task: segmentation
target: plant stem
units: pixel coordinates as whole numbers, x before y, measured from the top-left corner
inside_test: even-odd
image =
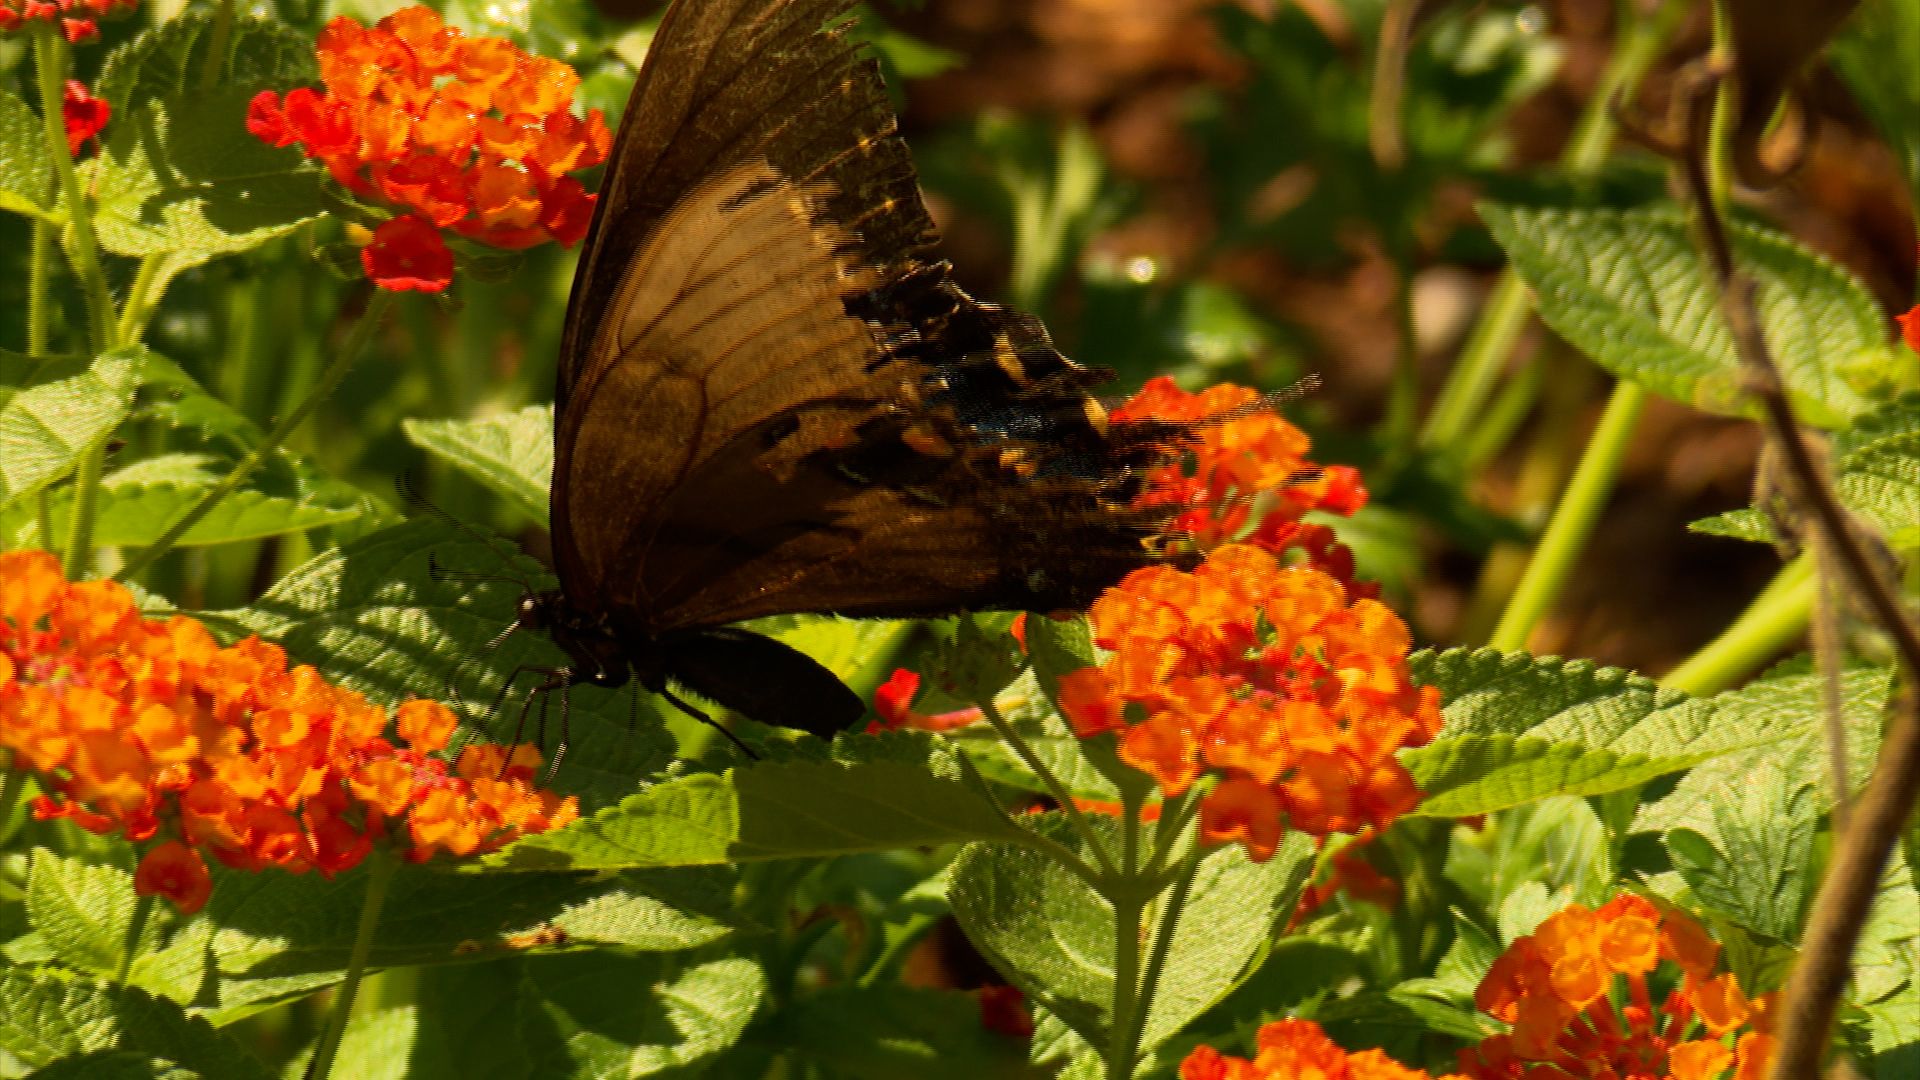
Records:
[[[64,550],[63,571],[68,581],[80,581],[92,571],[92,536],[98,508],[98,495],[105,466],[105,446],[102,442],[85,448],[81,453],[74,479],[75,492]]]
[[[1163,973],[1180,917],[1189,898],[1205,851],[1197,838],[1183,864],[1162,912],[1142,980],[1127,1051],[1130,1059],[1138,1053],[1159,981]]]
[[[1612,490],[1645,402],[1646,392],[1634,382],[1619,382],[1616,386],[1584,455],[1552,517],[1531,560],[1488,645],[1510,651],[1523,649],[1538,620],[1557,601],[1590,537],[1599,514]]]
[[[114,578],[124,582],[149,566],[227,496],[240,487],[344,380],[368,345],[392,301],[392,293],[376,288],[358,321],[332,361],[299,404],[281,418],[250,453],[233,467],[230,472],[168,526],[157,540],[127,561]]]
[[[1815,594],[1813,558],[1805,553],[1786,565],[1738,618],[1717,637],[1660,679],[1661,685],[1696,695],[1712,694],[1728,688],[1806,630]]]
[[[14,768],[12,751],[0,752],[0,845],[10,837],[16,801],[25,788],[26,776]]]
[[[1125,797],[1123,815],[1122,876],[1108,897],[1114,913],[1115,941],[1114,1003],[1106,1057],[1107,1080],[1133,1080],[1135,1045],[1132,1034],[1139,1002],[1141,951],[1140,933],[1142,917],[1152,896],[1142,896],[1137,876],[1140,832],[1140,799]]]
[[[1526,327],[1533,306],[1522,281],[1510,267],[1502,272],[1460,357],[1429,416],[1420,442],[1427,447],[1452,448],[1476,427],[1503,366]],[[1617,42],[1600,81],[1561,157],[1562,170],[1576,179],[1596,174],[1609,155],[1617,125],[1612,112],[1615,102],[1630,96],[1692,5],[1670,0],[1651,15],[1642,15],[1631,0],[1621,0],[1616,9]]]
[[[155,283],[161,279],[166,260],[163,255],[150,255],[143,258],[138,266],[134,280],[129,287],[117,327],[118,340],[125,342],[137,340],[142,333],[158,298],[150,295],[154,289]]]
[[[51,323],[50,281],[55,242],[53,225],[35,218],[32,227],[32,246],[30,255],[27,308],[26,353],[35,358],[46,355],[49,346]]]
[[[101,263],[89,196],[80,183],[67,140],[63,113],[66,46],[57,29],[40,20],[32,24],[37,79],[44,127],[68,222],[67,244],[69,257],[86,299],[93,350],[97,354],[115,345],[114,307]]]
[[[1054,799],[1068,816],[1072,826],[1089,848],[1103,873],[1111,878],[1119,875],[1115,865],[1081,810],[1056,775],[1013,728],[990,698],[977,703],[983,715],[999,736],[1040,780]],[[1137,843],[1137,822],[1135,839]]]
[[[124,939],[122,956],[113,981],[116,986],[123,986],[127,984],[138,953],[139,945],[157,899],[153,894],[139,894],[137,898],[128,929]]]
[[[388,889],[399,861],[389,853],[377,850],[367,861],[369,872],[367,891],[351,951],[345,979],[338,991],[331,1015],[306,1071],[306,1080],[322,1080],[329,1075],[347,1025],[366,967]]]

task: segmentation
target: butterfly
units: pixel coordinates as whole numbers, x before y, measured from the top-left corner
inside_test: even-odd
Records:
[[[638,684],[707,720],[673,691],[676,685],[760,721],[831,736],[864,714],[864,702],[811,657],[735,623],[790,612],[905,618],[987,609],[1051,611],[1086,607],[1102,589],[1159,557],[1149,543],[1163,516],[1131,506],[1145,473],[1179,444],[1168,424],[1111,424],[1089,390],[1112,377],[1062,357],[1037,318],[971,299],[930,252],[938,239],[874,62],[848,33],[849,0],[676,0],[663,17],[622,118],[573,284],[558,363],[551,525],[558,588],[522,597],[516,626],[545,631],[570,660],[537,689]]]

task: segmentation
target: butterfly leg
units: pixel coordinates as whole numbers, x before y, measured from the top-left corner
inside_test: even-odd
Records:
[[[759,755],[750,749],[737,735],[702,711],[662,686],[657,692],[686,714],[724,734],[749,760],[759,760]]]

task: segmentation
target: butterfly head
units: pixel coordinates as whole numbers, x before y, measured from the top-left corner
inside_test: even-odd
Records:
[[[568,680],[570,684],[586,683],[609,688],[625,685],[633,673],[632,650],[603,618],[583,612],[559,589],[524,593],[516,606],[516,629],[544,632],[569,657]]]

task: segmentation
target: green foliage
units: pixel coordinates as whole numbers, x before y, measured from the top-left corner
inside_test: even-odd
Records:
[[[106,354],[94,362],[60,361],[38,365],[21,383],[0,387],[0,507],[12,506],[72,472],[84,452],[100,447],[129,414],[139,379],[139,349],[135,347]]]
[[[51,164],[48,159],[45,129],[39,118],[26,103],[13,93],[0,88],[0,209],[35,216],[47,216],[52,205]]]
[[[529,406],[512,414],[475,421],[445,420],[407,420],[402,425],[410,442],[456,467],[541,524],[547,522],[549,482],[553,464],[552,409],[546,406]]]
[[[1720,315],[1711,278],[1682,217],[1668,208],[1626,212],[1538,209],[1482,205],[1481,213],[1538,300],[1543,321],[1601,366],[1656,393],[1705,411],[1739,415],[1749,411],[1732,338]],[[1752,224],[1735,224],[1732,237],[1737,258],[1758,283],[1762,327],[1795,404],[1809,423],[1836,428],[1874,405],[1875,397],[1913,383],[1912,366],[1891,350],[1886,319],[1864,288],[1847,272],[1774,231]]]

